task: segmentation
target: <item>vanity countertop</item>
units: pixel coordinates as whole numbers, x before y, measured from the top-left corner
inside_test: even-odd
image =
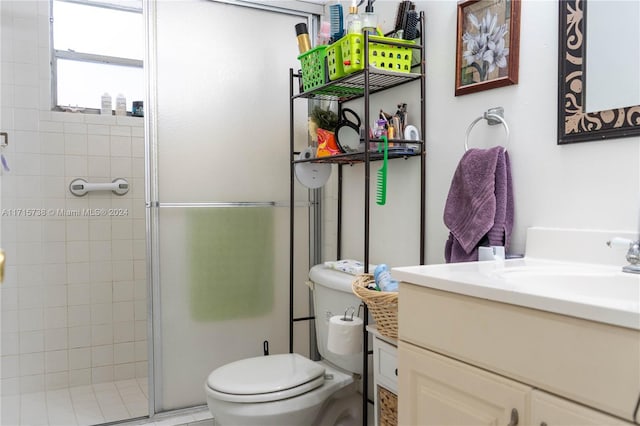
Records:
[[[526,257],[519,259],[398,267],[392,269],[393,279],[416,285],[560,314],[633,329],[640,330],[640,275],[622,272],[619,266],[602,265],[542,259]],[[400,304],[402,299],[402,291],[400,291]]]

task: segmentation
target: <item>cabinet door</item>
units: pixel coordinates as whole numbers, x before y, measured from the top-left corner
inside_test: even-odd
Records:
[[[532,392],[531,405],[532,426],[573,426],[577,425],[586,426],[631,426],[632,423],[627,422],[561,398],[556,397],[541,391],[537,390]]]
[[[531,388],[488,372],[431,352],[404,342],[399,342],[398,362],[401,367],[399,371],[399,425],[439,426],[468,425],[522,425],[529,424],[527,410]]]

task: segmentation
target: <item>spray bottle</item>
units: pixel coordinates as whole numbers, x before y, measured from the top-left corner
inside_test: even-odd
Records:
[[[308,32],[306,23],[299,23],[295,25],[295,29],[298,42],[299,51],[301,55],[311,49],[311,44]]]

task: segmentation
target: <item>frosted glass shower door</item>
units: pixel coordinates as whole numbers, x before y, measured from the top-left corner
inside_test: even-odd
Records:
[[[260,9],[219,2],[191,0],[187,1],[158,1],[155,5],[156,39],[156,110],[151,122],[155,129],[156,180],[152,186],[150,206],[157,221],[157,276],[154,282],[155,372],[156,412],[205,404],[204,384],[209,371],[230,361],[263,354],[263,342],[268,339],[271,353],[288,352],[289,214],[289,68],[299,68],[294,24],[308,21],[309,15]]]

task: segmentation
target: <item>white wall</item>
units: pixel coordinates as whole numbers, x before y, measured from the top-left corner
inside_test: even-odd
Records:
[[[640,228],[640,137],[559,146],[556,142],[557,114],[558,2],[547,0],[523,0],[521,10],[519,84],[457,97],[454,96],[457,2],[453,0],[416,1],[417,9],[426,13],[426,69],[427,213],[427,263],[444,263],[444,243],[448,234],[442,218],[451,179],[464,150],[465,131],[469,124],[489,108],[502,105],[512,133],[508,146],[512,166],[515,206],[515,220],[511,252],[524,252],[526,229],[531,226],[636,231]],[[385,239],[376,239],[376,230],[392,227],[402,229],[397,222],[386,221],[372,222],[372,262],[395,264],[416,263],[415,244],[407,244],[405,234],[385,233]],[[344,238],[349,249],[343,253],[343,257],[359,257],[362,213],[355,207],[348,211],[349,220]],[[488,126],[482,122],[475,125],[469,144],[474,147],[486,147],[505,143],[502,126]],[[399,218],[417,212],[417,200],[410,191],[408,199],[383,207],[392,211],[385,216]],[[395,21],[397,2],[377,0],[374,7],[391,27]],[[408,98],[416,90],[414,86],[383,94],[381,104],[392,105],[403,97]],[[358,192],[362,181],[355,177],[346,184]],[[418,111],[419,104],[411,102],[409,111]],[[400,167],[390,164],[390,174],[396,173]],[[391,30],[390,26],[383,26],[383,31]],[[372,101],[372,111],[378,109]]]

